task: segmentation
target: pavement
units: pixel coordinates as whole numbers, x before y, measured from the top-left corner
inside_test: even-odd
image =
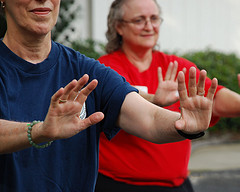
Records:
[[[240,192],[240,136],[236,137],[236,134],[225,134],[221,136],[211,137],[207,135],[202,139],[196,140],[192,142],[192,151],[190,161],[189,163],[190,179],[193,185],[195,192]]]

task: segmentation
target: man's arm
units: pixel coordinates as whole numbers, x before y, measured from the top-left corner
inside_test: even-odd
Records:
[[[185,86],[185,82],[184,73],[180,72],[178,76],[178,90],[180,98],[180,103],[182,111],[182,116],[180,119],[180,114],[175,112],[170,111],[157,106],[150,103],[141,97],[136,93],[131,93],[127,95],[120,112],[118,123],[119,126],[127,132],[128,132],[139,137],[155,143],[163,143],[174,142],[179,141],[185,139],[178,134],[177,130],[180,130],[187,134],[196,134],[200,132],[205,131],[208,127],[211,119],[213,98],[215,92],[217,87],[217,80],[213,78],[211,86],[206,97],[199,94],[204,90],[205,81],[206,75],[206,71],[202,70],[200,73],[198,86],[196,83],[196,70],[193,66],[189,72],[189,97]]]
[[[183,73],[179,73],[178,80],[178,88],[182,110],[182,119],[178,120],[181,114],[166,110],[150,103],[136,93],[131,93],[127,95],[120,112],[118,124],[125,130],[133,134],[153,142],[162,143],[178,141],[184,139],[176,133],[176,129],[181,130],[188,134],[192,134],[206,130],[210,121],[212,105],[212,99],[216,89],[217,83],[217,79],[214,80],[206,98],[201,96],[196,95],[196,85],[193,84],[196,82],[194,71],[194,67],[190,72],[192,71],[192,75],[190,74],[193,89],[189,88],[190,92],[190,97],[188,97]],[[88,96],[96,87],[98,82],[94,80],[87,84],[89,79],[88,75],[84,75],[79,81],[74,80],[65,87],[60,89],[52,96],[50,106],[46,117],[43,123],[39,123],[33,126],[31,139],[36,143],[48,142],[53,140],[69,138],[92,125],[98,123],[104,118],[104,114],[101,112],[95,112],[87,118],[82,121],[79,117],[82,107]],[[9,153],[26,148],[30,146],[27,135],[27,124],[23,123],[0,120],[0,153]],[[200,78],[199,82],[203,82],[206,76],[200,74]],[[202,87],[198,85],[198,89],[202,89]]]

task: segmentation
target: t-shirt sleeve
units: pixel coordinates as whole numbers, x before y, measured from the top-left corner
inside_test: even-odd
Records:
[[[100,111],[104,113],[104,119],[100,122],[100,126],[103,132],[104,132],[108,139],[111,139],[120,129],[120,128],[116,126],[116,124],[121,107],[124,100],[127,94],[131,92],[138,92],[138,90],[130,85],[126,80],[125,78],[121,76],[115,71],[110,68],[103,65],[96,61],[95,65],[94,66],[94,72],[91,72],[96,78],[98,81],[98,85],[95,92],[97,101],[97,105],[101,105],[96,107],[100,110]]]
[[[137,89],[136,89],[129,84],[125,79],[113,70],[109,70],[109,74],[106,78],[106,83],[102,97],[103,97],[103,104],[104,102],[103,108],[103,112],[105,115],[105,119],[102,126],[104,132],[108,139],[110,139],[119,131],[119,127],[116,126],[116,124],[118,117],[123,101],[124,101],[127,94],[134,91],[137,92]]]

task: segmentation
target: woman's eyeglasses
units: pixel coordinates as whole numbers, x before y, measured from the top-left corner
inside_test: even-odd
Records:
[[[140,17],[130,20],[125,20],[123,19],[119,21],[126,23],[130,23],[138,27],[139,28],[144,28],[147,24],[149,22],[151,23],[153,27],[159,27],[162,22],[163,22],[163,18],[162,18],[158,16],[153,16],[149,18],[141,17]]]

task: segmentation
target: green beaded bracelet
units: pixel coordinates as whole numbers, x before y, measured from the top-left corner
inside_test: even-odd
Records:
[[[43,145],[37,145],[37,144],[33,142],[31,135],[32,127],[36,124],[42,122],[40,121],[34,121],[31,123],[27,124],[28,128],[27,133],[29,134],[27,134],[29,142],[32,146],[38,149],[40,149],[45,148],[50,146],[53,141],[49,141],[49,142]]]

